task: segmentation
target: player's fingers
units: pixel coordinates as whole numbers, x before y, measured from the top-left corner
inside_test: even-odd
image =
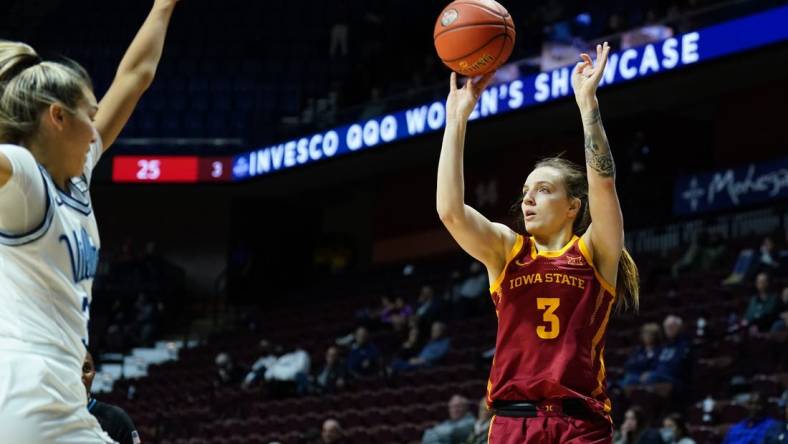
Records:
[[[586,63],[592,66],[593,66],[593,63],[590,57],[587,53],[581,53],[580,58]]]
[[[465,88],[470,91],[474,90],[473,89],[473,81],[472,77],[467,77],[465,83]]]
[[[605,68],[607,64],[609,52],[610,48],[606,41],[600,48],[600,55],[597,61],[597,66],[593,75],[593,80],[598,81],[604,73]]]
[[[577,74],[582,74],[584,67],[588,64],[585,62],[579,62],[575,65],[574,72]]]
[[[601,61],[602,55],[602,45],[598,44],[596,46],[596,58],[597,62]]]
[[[455,92],[457,88],[457,83],[456,74],[455,72],[451,72],[450,79],[450,92]]]

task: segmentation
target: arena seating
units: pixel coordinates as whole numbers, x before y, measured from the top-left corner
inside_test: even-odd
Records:
[[[491,309],[467,319],[448,319],[453,349],[440,365],[391,378],[377,376],[355,380],[346,391],[320,396],[263,399],[258,392],[247,392],[237,388],[215,389],[212,384],[215,369],[213,360],[218,352],[226,352],[248,367],[257,357],[256,343],[263,337],[275,343],[296,345],[308,351],[313,358],[312,369],[318,368],[326,347],[355,327],[355,311],[378,302],[372,296],[358,293],[343,297],[330,291],[308,304],[283,302],[244,319],[240,327],[215,335],[199,348],[182,350],[180,360],[151,368],[149,377],[132,381],[120,381],[106,401],[123,405],[136,421],[147,442],[171,444],[224,444],[231,443],[304,442],[326,417],[338,419],[345,429],[350,443],[419,441],[424,429],[446,418],[446,401],[457,392],[473,400],[485,395],[488,365],[477,365],[479,356],[494,345],[495,319]],[[639,405],[654,422],[673,411],[685,413],[698,444],[719,442],[728,428],[747,414],[743,406],[736,404],[730,378],[740,376],[746,388],[757,390],[774,400],[783,392],[788,381],[788,356],[783,335],[766,338],[727,333],[729,314],[743,312],[751,292],[749,286],[725,287],[719,284],[725,275],[722,271],[684,276],[677,282],[660,276],[645,284],[640,315],[626,314],[614,317],[609,328],[606,355],[609,382],[621,377],[623,363],[637,342],[639,326],[648,321],[660,322],[669,313],[684,317],[685,331],[694,342],[692,365],[686,389],[665,398],[656,387],[642,386],[630,391],[610,390],[617,422],[629,406]],[[435,262],[426,274],[399,278],[403,293],[409,293],[418,279],[447,282],[447,263],[459,263],[461,257]],[[384,330],[373,334],[373,341],[389,356],[399,341],[394,333]],[[700,402],[710,395],[716,402],[710,419],[705,421]],[[702,316],[707,323],[702,336],[697,336],[696,320]],[[664,258],[640,258],[642,269]],[[677,296],[667,301],[664,296],[669,288],[679,288]],[[780,411],[772,401],[770,414],[780,418]],[[392,288],[398,288],[394,274],[387,273]],[[788,281],[779,277],[774,288],[782,288]],[[133,400],[126,397],[131,384],[135,388]],[[248,328],[251,319],[255,328]]]

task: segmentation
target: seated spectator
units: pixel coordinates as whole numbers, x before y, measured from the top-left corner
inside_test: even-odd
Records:
[[[470,408],[468,400],[460,395],[453,395],[448,404],[449,419],[434,426],[425,431],[422,438],[422,444],[451,444],[462,443],[467,436],[474,430],[474,418],[470,412]]]
[[[298,383],[298,390],[299,394],[315,393],[331,393],[343,389],[346,383],[346,364],[340,359],[339,352],[339,348],[332,346],[326,350],[325,363],[321,370],[314,376],[310,378],[303,374]]]
[[[421,288],[418,300],[418,304],[416,309],[415,316],[419,323],[420,328],[426,329],[430,325],[439,318],[441,311],[441,307],[440,300],[435,295],[431,286],[425,286]]]
[[[260,356],[255,362],[250,370],[245,377],[241,387],[247,389],[253,386],[257,382],[263,379],[266,371],[270,367],[276,362],[279,353],[277,353],[275,347],[267,340],[263,339],[259,342]]]
[[[458,305],[458,310],[464,318],[480,311],[482,301],[486,301],[488,297],[489,280],[485,268],[478,262],[475,261],[471,263],[467,277],[457,284],[454,290],[454,303]]]
[[[301,349],[297,348],[280,356],[266,369],[264,377],[266,381],[295,381],[297,373],[301,373],[308,372],[310,367],[310,358],[308,353]]]
[[[778,316],[778,297],[769,291],[769,275],[763,271],[757,275],[755,283],[756,290],[756,294],[752,296],[742,321],[742,326],[749,326],[752,334],[768,332],[774,322]]]
[[[781,398],[779,405],[783,410],[783,420],[779,422],[768,430],[764,439],[764,444],[784,444],[788,443],[788,395],[788,391],[786,391]]]
[[[756,271],[774,270],[779,268],[779,251],[776,251],[774,242],[771,237],[766,236],[763,240],[758,253],[756,256],[758,260],[756,266],[758,267]]]
[[[421,344],[421,338],[420,331],[417,325],[414,322],[409,328],[407,337],[395,354],[396,358],[404,360],[407,360],[413,357],[419,352]]]
[[[381,354],[375,345],[370,342],[368,330],[364,327],[360,327],[356,330],[354,343],[347,357],[347,366],[348,372],[352,377],[368,376],[377,372],[380,367]]]
[[[723,440],[723,444],[740,444],[763,443],[766,435],[769,430],[778,426],[778,421],[768,417],[766,412],[767,406],[767,399],[758,392],[753,392],[749,400],[746,405],[748,413],[747,418],[731,427]]]
[[[395,372],[412,370],[433,365],[445,356],[450,347],[450,339],[445,336],[446,332],[446,325],[440,322],[436,322],[432,324],[431,335],[431,339],[422,349],[419,355],[408,360],[395,359],[391,365],[391,370]]]
[[[241,381],[244,375],[243,369],[236,365],[229,354],[222,352],[217,355],[215,359],[215,363],[217,370],[214,382],[214,387],[222,387],[237,386]]]
[[[697,444],[693,439],[689,437],[689,432],[686,423],[681,415],[677,413],[674,413],[667,416],[663,419],[663,427],[659,430],[664,444]]]
[[[338,421],[334,419],[327,419],[323,424],[319,444],[340,444],[345,442],[344,431]]]
[[[682,385],[684,381],[688,367],[690,350],[690,341],[682,334],[683,320],[679,317],[675,315],[668,315],[663,322],[663,329],[665,337],[665,341],[660,351],[656,367],[651,371],[644,373],[641,378],[642,382],[647,384],[670,383],[674,388]]]
[[[297,380],[303,380],[304,375],[308,375],[311,362],[309,354],[305,351],[299,348],[295,348],[279,356],[275,362],[266,369],[264,376],[268,396],[272,398],[279,399],[292,395],[297,391]]]
[[[771,332],[780,332],[788,330],[788,285],[782,289],[781,297],[779,301],[778,318],[772,325]]]
[[[784,270],[788,265],[788,227],[786,227],[784,234],[783,242],[776,255],[778,261],[781,266]]]
[[[672,267],[672,275],[677,278],[682,272],[707,271],[713,269],[725,252],[725,243],[720,240],[719,236],[715,233],[709,233],[701,232],[693,238],[685,253]]]
[[[779,252],[774,251],[774,243],[771,238],[767,236],[763,240],[757,252],[752,249],[745,249],[740,252],[731,275],[722,282],[725,284],[737,284],[747,279],[755,273],[774,270],[779,267]]]
[[[643,412],[638,406],[633,406],[626,411],[623,421],[619,429],[614,432],[613,444],[662,444],[663,442],[659,431],[648,426],[648,421]]]
[[[408,304],[406,304],[403,297],[399,296],[392,303],[381,312],[380,320],[385,325],[391,326],[396,331],[402,331],[407,324],[408,319],[413,315],[413,308]]]
[[[464,444],[487,444],[489,431],[493,414],[491,410],[488,409],[487,405],[487,401],[484,396],[480,401],[478,407],[477,418],[473,426],[473,428],[463,443]]]
[[[641,339],[642,345],[637,348],[630,356],[625,363],[625,374],[619,384],[624,387],[639,384],[644,381],[644,378],[647,373],[656,369],[660,353],[661,332],[658,323],[646,323],[641,328]]]

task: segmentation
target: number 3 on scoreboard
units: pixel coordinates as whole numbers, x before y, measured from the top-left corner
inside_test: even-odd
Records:
[[[537,308],[540,310],[545,310],[543,314],[543,321],[549,324],[549,329],[542,325],[538,326],[536,330],[538,337],[542,339],[554,339],[559,335],[560,327],[559,318],[554,313],[560,304],[560,298],[536,298]]]

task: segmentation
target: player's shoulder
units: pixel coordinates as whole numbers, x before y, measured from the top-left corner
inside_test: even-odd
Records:
[[[101,402],[99,400],[93,410],[97,412],[101,412],[103,416],[117,423],[120,423],[133,429],[134,427],[132,419],[125,410],[118,406]]]
[[[40,175],[38,162],[30,151],[23,147],[11,144],[0,144],[0,187],[9,182],[15,177],[19,180],[32,180]]]
[[[13,144],[0,144],[0,154],[13,164],[20,163],[36,165],[37,162],[31,152],[27,149],[21,146]]]

